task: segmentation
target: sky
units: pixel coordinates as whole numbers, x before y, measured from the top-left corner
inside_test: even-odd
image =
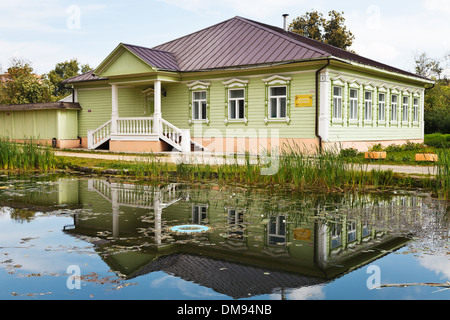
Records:
[[[314,9],[327,16],[329,11],[334,10],[344,13],[346,27],[356,36],[352,49],[358,54],[395,67],[409,71],[414,71],[414,54],[426,52],[430,57],[440,59],[450,52],[450,0],[379,0],[375,1],[355,0],[317,0],[313,1],[301,0],[137,0],[120,1],[116,0],[103,1],[97,0],[0,0],[0,71],[5,72],[10,65],[11,58],[22,58],[31,62],[37,75],[46,73],[53,69],[58,62],[62,62],[75,58],[82,64],[87,64],[95,68],[121,43],[152,47],[216,24],[236,16],[247,18],[271,25],[283,27],[283,14],[289,14],[288,22]],[[450,76],[450,64],[446,71]]]

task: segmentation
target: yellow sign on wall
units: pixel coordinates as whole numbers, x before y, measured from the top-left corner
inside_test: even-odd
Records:
[[[294,238],[295,240],[299,240],[310,241],[311,239],[311,229],[301,228],[295,228],[294,231]]]
[[[313,106],[313,95],[296,95],[295,98],[295,106],[298,107],[309,107]]]

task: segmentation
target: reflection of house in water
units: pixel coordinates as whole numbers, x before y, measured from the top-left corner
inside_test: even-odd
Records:
[[[192,188],[175,184],[154,187],[109,182],[97,179],[71,181],[71,190],[77,190],[73,201],[83,209],[74,211],[74,225],[65,229],[66,233],[81,237],[95,244],[95,249],[112,270],[126,278],[132,278],[156,271],[162,271],[209,288],[235,298],[279,292],[284,289],[290,289],[319,284],[333,279],[347,272],[368,264],[389,252],[405,245],[407,239],[392,232],[401,226],[408,229],[422,224],[422,198],[406,196],[379,200],[364,196],[356,198],[340,196],[331,200],[322,195],[291,196],[280,202],[271,195],[254,193],[250,196],[219,190]],[[210,226],[209,232],[194,234],[176,234],[169,229],[174,226],[192,224]]]

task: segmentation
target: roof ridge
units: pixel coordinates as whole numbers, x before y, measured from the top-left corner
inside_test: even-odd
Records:
[[[286,40],[296,44],[301,45],[306,47],[310,50],[312,50],[321,54],[325,54],[332,55],[330,52],[319,49],[308,44],[306,44],[298,40],[294,39],[288,35],[283,34],[285,32],[293,33],[292,32],[286,31],[284,29],[274,26],[269,25],[252,20],[238,16],[234,17],[242,21],[263,29],[266,31],[281,37]],[[270,28],[276,28],[281,30],[277,31]],[[280,31],[284,32],[282,33]]]
[[[148,50],[156,51],[160,52],[167,53],[174,55],[174,53],[169,51],[163,50],[147,47],[142,46],[138,45],[129,44],[125,43],[121,43],[122,45],[127,46],[136,47]]]
[[[161,49],[156,49],[157,47],[166,46],[171,43],[194,35],[204,31],[218,26],[219,25],[224,24],[236,18],[237,16],[236,17],[228,19],[210,26],[199,30],[188,34],[177,38],[167,42],[151,47],[155,49],[155,50],[159,50]],[[168,51],[167,51],[165,52],[170,52]]]

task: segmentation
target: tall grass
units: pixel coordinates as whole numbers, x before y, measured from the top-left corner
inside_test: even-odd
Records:
[[[38,170],[48,171],[56,168],[57,164],[56,158],[52,149],[48,147],[40,147],[31,139],[22,144],[12,142],[8,139],[2,138],[0,140],[0,169],[5,170],[17,170],[21,171]]]
[[[437,194],[445,199],[450,199],[450,151],[447,149],[443,149],[438,152],[438,160],[435,165],[436,177],[436,182],[435,186],[436,190],[435,190]]]
[[[369,171],[366,164],[356,163],[348,163],[348,159],[341,156],[337,150],[326,150],[320,153],[316,150],[307,150],[296,145],[291,144],[284,147],[279,154],[273,151],[257,156],[247,152],[229,157],[217,158],[216,163],[194,164],[181,163],[174,165],[160,162],[157,157],[151,156],[140,159],[132,168],[134,175],[141,177],[146,177],[154,179],[175,179],[193,182],[200,182],[213,179],[225,183],[236,183],[248,185],[279,186],[286,186],[300,190],[316,189],[335,190],[362,190],[368,187],[384,187],[393,182],[393,175],[392,171],[373,170]],[[271,174],[266,174],[263,170],[273,166]]]

